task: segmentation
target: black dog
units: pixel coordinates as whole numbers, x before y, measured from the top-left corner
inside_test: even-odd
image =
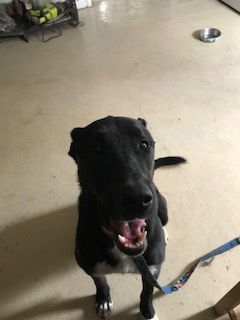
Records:
[[[145,120],[141,119],[136,120],[123,117],[108,117],[92,123],[84,128],[74,128],[71,133],[72,141],[69,154],[76,162],[78,166],[78,175],[81,188],[81,194],[79,198],[79,218],[76,237],[76,248],[75,253],[78,264],[89,275],[93,278],[96,286],[96,308],[101,319],[110,314],[113,306],[105,274],[118,272],[123,273],[129,272],[140,273],[134,261],[134,257],[143,255],[154,278],[158,277],[165,252],[165,241],[163,227],[168,222],[167,208],[165,199],[159,192],[153,182],[154,169],[161,166],[185,162],[184,158],[176,157],[161,158],[154,161],[154,140],[147,129]],[[153,285],[142,275],[143,288],[140,298],[140,311],[141,319],[157,319],[152,303]]]

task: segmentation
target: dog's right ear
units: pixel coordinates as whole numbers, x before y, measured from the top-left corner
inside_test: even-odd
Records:
[[[71,156],[76,162],[76,146],[78,141],[80,141],[81,134],[83,129],[81,128],[74,128],[71,132],[70,134],[72,139],[71,146],[70,144],[70,149],[68,153],[70,157]]]
[[[147,125],[147,123],[145,119],[140,118],[136,119],[141,122],[144,127],[148,126]]]

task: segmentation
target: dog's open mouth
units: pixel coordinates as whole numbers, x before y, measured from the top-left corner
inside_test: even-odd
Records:
[[[147,231],[145,231],[146,225],[146,221],[143,219],[136,219],[129,221],[119,221],[111,219],[110,222],[110,228],[108,229],[102,227],[103,231],[110,237],[114,240],[120,250],[124,253],[128,255],[135,256],[143,253],[147,246],[147,241],[146,239]]]

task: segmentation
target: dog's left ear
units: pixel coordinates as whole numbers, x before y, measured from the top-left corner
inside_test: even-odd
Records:
[[[141,118],[136,119],[141,122],[145,128],[147,125],[147,124],[146,120],[145,120]]]
[[[68,153],[70,157],[71,156],[76,162],[76,145],[78,141],[80,141],[81,134],[82,130],[82,128],[74,128],[71,132],[70,134],[72,139],[71,146],[70,144],[70,149]]]
[[[74,128],[71,132],[70,134],[73,141],[79,139],[81,135],[83,129],[78,127],[76,128]]]

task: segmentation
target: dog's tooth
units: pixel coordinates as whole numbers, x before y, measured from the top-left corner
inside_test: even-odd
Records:
[[[138,247],[144,244],[142,243],[145,241],[141,240],[142,241],[139,240],[136,244]]]
[[[118,238],[121,243],[124,244],[126,242],[126,238],[125,237],[120,235],[121,234],[118,234]]]
[[[138,238],[138,241],[142,241],[146,238],[147,234],[147,231],[143,232]]]

